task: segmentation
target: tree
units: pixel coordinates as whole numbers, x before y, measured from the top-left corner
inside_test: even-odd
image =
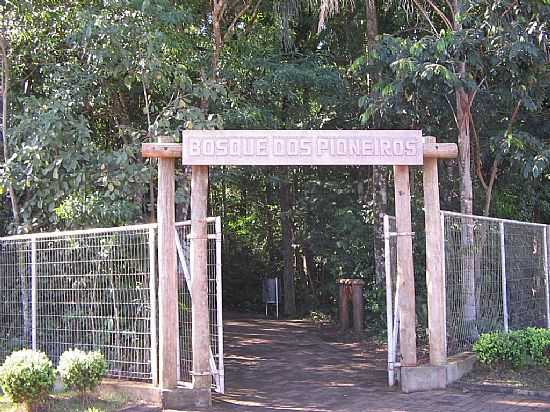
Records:
[[[8,54],[9,50],[9,43],[8,39],[4,33],[0,33],[1,72],[0,90],[2,95],[1,108],[2,129],[0,134],[3,144],[2,148],[4,167],[5,168],[10,157],[8,124],[9,106],[8,95],[10,87],[10,63]],[[8,191],[10,198],[13,217],[15,226],[17,227],[21,224],[19,206],[14,186],[10,180],[7,184]]]

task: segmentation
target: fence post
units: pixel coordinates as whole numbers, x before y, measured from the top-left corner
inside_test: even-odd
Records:
[[[428,310],[429,348],[430,364],[435,365],[443,365],[447,363],[447,355],[445,349],[446,336],[444,314],[442,309],[445,305],[444,295],[442,240],[443,236],[440,218],[440,205],[437,158],[425,158],[423,176],[425,223],[426,267],[427,300]],[[435,137],[426,137],[426,143],[435,143]]]
[[[209,406],[211,402],[210,396],[211,376],[209,360],[210,346],[210,336],[208,290],[207,253],[207,220],[208,180],[208,166],[192,166],[191,185],[191,229],[190,254],[192,310],[192,379],[193,389],[205,390],[205,398],[198,401],[196,406]]]
[[[443,318],[444,338],[445,336],[444,345],[444,351],[448,356],[447,321],[447,298],[446,291],[447,293],[446,284],[446,261],[445,238],[445,213],[440,211],[440,220],[442,237],[441,238],[441,256],[442,262],[441,267],[442,273],[443,291],[442,289],[443,297]]]
[[[32,332],[31,335],[32,349],[37,351],[37,298],[38,300],[37,288],[38,284],[37,279],[37,256],[36,241],[36,237],[32,236],[31,239],[31,328]]]
[[[156,266],[156,243],[155,228],[151,227],[149,230],[149,261],[150,271],[149,278],[150,300],[150,323],[151,345],[151,368],[152,384],[157,387],[158,383],[158,358],[157,323],[157,299]]]
[[[176,350],[179,338],[178,311],[178,283],[176,269],[177,261],[175,235],[175,164],[173,158],[161,157],[158,161],[158,191],[157,206],[158,228],[158,257],[159,289],[158,293],[159,305],[159,381],[161,389],[172,389],[177,387],[177,368],[178,362]]]
[[[397,288],[399,292],[399,325],[400,347],[402,359],[401,366],[410,367],[416,366],[417,362],[416,349],[416,321],[415,298],[415,285],[413,261],[412,242],[411,201],[409,167],[405,165],[394,165],[394,179],[397,243]]]
[[[218,368],[220,387],[219,389],[222,394],[225,392],[224,383],[224,358],[223,335],[223,318],[222,273],[222,226],[221,217],[216,217],[215,223],[216,241],[216,281],[217,317],[218,339],[218,354],[219,358],[218,363]]]
[[[391,268],[390,238],[389,233],[390,229],[389,224],[389,216],[385,214],[383,218],[384,238],[385,269],[386,285],[386,306],[387,328],[388,354],[387,352],[388,362],[388,386],[394,386],[395,382],[394,366],[393,345],[392,341],[393,335],[393,307],[392,303],[393,297],[392,289]]]
[[[543,241],[544,245],[543,249],[544,257],[544,271],[546,287],[546,303],[547,309],[546,307],[547,317],[547,327],[550,328],[550,285],[549,272],[548,249],[549,248],[548,239],[549,239],[548,232],[550,230],[550,226],[548,226],[543,229]]]
[[[502,285],[502,295],[503,311],[503,315],[504,331],[507,332],[509,331],[508,304],[507,299],[507,278],[506,263],[505,240],[505,233],[504,222],[499,222],[500,242],[501,271]]]

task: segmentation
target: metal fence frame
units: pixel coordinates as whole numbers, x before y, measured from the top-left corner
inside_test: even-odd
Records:
[[[224,393],[224,357],[223,334],[222,295],[222,253],[221,246],[222,238],[221,217],[207,218],[207,263],[208,289],[208,299],[210,326],[210,367],[213,379],[212,386],[219,393]],[[177,381],[183,384],[188,384],[192,382],[192,348],[191,341],[192,327],[191,316],[192,300],[190,284],[192,277],[189,269],[190,263],[189,246],[190,224],[178,223],[176,227],[176,242],[178,258],[177,273],[180,280],[178,294],[180,302],[178,317],[180,336],[178,340],[178,358],[180,363],[177,372]]]
[[[129,363],[140,364],[140,373],[120,372],[124,369],[112,366],[123,360],[107,356],[110,366],[108,375],[116,378],[146,380],[158,385],[158,325],[157,276],[157,224],[144,224],[110,228],[101,228],[9,236],[0,238],[0,296],[4,310],[0,325],[5,321],[5,330],[14,331],[0,338],[0,354],[6,356],[13,350],[29,347],[39,351],[45,347],[40,343],[40,336],[44,334],[40,325],[41,317],[59,318],[66,315],[61,310],[65,298],[71,304],[69,295],[72,291],[57,283],[46,287],[44,293],[44,282],[52,282],[48,275],[63,279],[74,272],[76,276],[101,278],[105,274],[120,278],[122,283],[129,277],[140,275],[134,286],[140,290],[142,303],[147,307],[147,314],[143,313],[139,320],[143,322],[141,335],[147,335],[140,347],[127,347]],[[217,377],[216,390],[223,392],[223,346],[221,236],[221,218],[211,216],[207,220],[209,227],[209,269],[214,275],[208,282],[214,292],[209,294],[209,306],[211,310],[211,334],[214,363],[212,368]],[[126,273],[113,271],[103,274],[99,263],[93,260],[101,252],[92,253],[94,247],[100,248],[99,243],[107,239],[113,240],[109,256],[122,267],[130,260],[147,272],[132,272],[131,267]],[[55,335],[52,344],[59,346],[50,354],[55,362],[64,348],[75,347],[101,349],[101,345],[91,345],[78,340],[64,341],[58,327],[54,325],[48,333]],[[41,309],[47,306],[47,302],[39,302],[42,294],[47,292],[61,300],[49,314],[42,314]],[[85,304],[92,308],[103,303],[99,300],[94,302],[96,291],[84,284],[80,288],[88,299]],[[113,294],[129,292],[112,286],[102,288],[98,293]],[[176,232],[187,233],[192,222],[176,222]],[[188,326],[180,324],[182,339],[191,340],[190,322]],[[106,316],[102,309],[94,309],[98,312],[88,316],[99,319]],[[98,326],[91,331],[82,328],[83,333],[107,333]],[[140,239],[137,252],[131,241],[131,233]],[[131,295],[124,295],[127,307],[135,303]],[[188,250],[189,238],[183,235],[180,239]],[[84,315],[77,314],[85,326],[89,320]],[[180,283],[181,295],[188,293],[185,286]],[[10,245],[15,248],[15,255],[10,255]],[[130,353],[136,350],[142,351],[140,356]],[[58,273],[51,271],[57,265]],[[10,338],[16,343],[9,345]]]
[[[533,321],[523,320],[521,326],[515,319],[523,317],[516,313],[521,303],[520,299],[529,300],[524,294],[512,302],[508,301],[514,294],[510,292],[513,282],[522,286],[523,278],[515,279],[510,275],[521,270],[531,271],[538,270],[536,274],[544,284],[545,307],[543,316],[546,327],[550,328],[550,261],[550,225],[462,214],[455,212],[441,211],[441,224],[443,236],[442,250],[444,263],[443,267],[444,293],[445,345],[449,356],[471,348],[473,341],[464,342],[460,345],[450,343],[452,332],[457,323],[464,322],[462,311],[449,311],[449,302],[457,297],[456,280],[463,281],[468,267],[460,266],[458,275],[452,260],[460,261],[464,258],[460,253],[470,254],[474,262],[471,268],[471,280],[475,280],[475,271],[485,270],[486,274],[485,280],[493,283],[474,294],[474,298],[481,296],[489,300],[491,295],[498,298],[498,305],[480,316],[491,318],[489,326],[480,327],[479,332],[508,331],[518,327],[532,326]],[[387,365],[389,386],[395,385],[396,370],[399,366],[399,297],[397,273],[397,259],[396,246],[398,235],[394,216],[384,215],[384,228],[386,287],[386,305],[388,356]],[[526,245],[516,239],[519,246],[515,247],[509,236],[521,237],[526,236],[533,244],[530,254],[525,251]],[[460,239],[466,227],[472,245],[468,246],[457,244],[457,239],[451,239],[451,232]],[[491,225],[486,232],[475,229],[482,224]],[[481,232],[485,238],[480,241],[478,237]],[[493,241],[492,248],[488,246],[489,241]],[[513,258],[518,258],[520,262],[515,262]],[[492,255],[486,256],[489,251]],[[510,315],[515,313],[511,320]]]
[[[155,312],[156,295],[154,284],[156,276],[154,260],[149,257],[150,250],[155,247],[154,225],[135,225],[125,227],[20,235],[1,238],[0,280],[5,298],[11,293],[13,299],[11,316],[2,320],[4,330],[12,331],[26,315],[26,306],[31,305],[30,328],[32,332],[27,340],[25,330],[20,331],[22,338],[18,345],[9,345],[5,340],[0,350],[5,357],[11,350],[27,347],[45,351],[55,363],[63,351],[70,348],[101,349],[110,364],[108,375],[115,378],[146,380],[153,380],[156,364],[156,355],[153,351],[157,339],[155,331],[156,316],[152,316]],[[3,288],[11,284],[15,288],[8,292]],[[17,294],[18,278],[22,279],[19,283],[21,297]],[[28,282],[23,279],[30,272]],[[14,334],[13,341],[18,341]]]
[[[449,302],[457,297],[456,281],[463,281],[464,273],[456,273],[463,271],[463,267],[456,268],[457,263],[451,261],[464,258],[457,256],[457,249],[466,250],[473,262],[478,266],[477,270],[483,272],[483,265],[491,268],[484,273],[492,276],[493,285],[484,290],[476,292],[475,300],[476,322],[485,316],[484,325],[480,326],[480,332],[506,331],[528,326],[541,326],[543,322],[550,329],[550,309],[549,252],[550,226],[542,224],[472,215],[468,215],[455,212],[441,211],[441,223],[443,231],[443,248],[445,289],[446,293],[445,316],[447,352],[452,355],[465,350],[470,350],[473,342],[465,341],[458,344],[450,343],[454,338],[450,329],[456,328],[456,323],[464,320],[457,319],[463,314],[450,311]],[[529,300],[525,293],[518,298],[514,293],[514,288],[521,288],[525,279],[516,275],[518,271],[536,272],[529,277],[540,280],[544,289],[545,308],[540,308],[545,319],[515,321],[523,316],[517,312]],[[474,237],[471,241],[471,245],[457,245],[457,239],[453,239],[453,231],[456,238],[465,227],[469,227]],[[493,313],[480,313],[480,308],[489,305],[483,300],[491,300],[493,295],[499,300],[498,304],[493,300]],[[476,284],[475,273],[471,273],[475,290],[480,287]],[[527,237],[532,243],[526,245],[521,236]],[[484,225],[483,231],[475,229]],[[510,298],[516,296],[515,300],[510,303]],[[484,295],[484,299],[479,299],[478,295]],[[541,300],[534,297],[531,301]],[[536,291],[532,291],[533,297]]]
[[[397,236],[396,219],[394,216],[384,215],[383,221],[384,227],[385,275],[386,273],[386,308],[387,330],[387,356],[388,386],[395,386],[396,369],[401,365],[397,361],[398,357],[399,321],[399,300],[397,276]]]

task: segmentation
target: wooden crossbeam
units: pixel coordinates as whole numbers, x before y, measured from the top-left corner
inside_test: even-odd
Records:
[[[454,143],[424,143],[423,148],[423,154],[424,158],[449,159],[455,159],[458,155],[458,146]]]
[[[143,143],[142,146],[142,156],[148,158],[180,158],[182,155],[182,143]]]
[[[182,155],[182,143],[144,143],[142,146],[142,156],[148,158],[180,158]],[[456,144],[452,143],[424,143],[423,148],[424,158],[451,159],[458,157],[458,148]]]

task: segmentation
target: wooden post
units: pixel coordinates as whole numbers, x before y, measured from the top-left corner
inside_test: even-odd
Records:
[[[443,252],[443,235],[440,217],[440,206],[439,191],[437,158],[424,157],[424,164],[423,182],[424,192],[426,259],[426,271],[428,318],[430,363],[434,365],[442,365],[447,362],[446,345],[446,329],[444,312],[445,300],[445,291]],[[435,143],[435,138],[427,137],[427,143]]]
[[[349,329],[350,321],[349,304],[350,304],[347,291],[348,286],[344,279],[338,280],[339,288],[339,319],[340,327],[343,331]]]
[[[176,350],[179,338],[178,311],[178,286],[176,268],[175,215],[175,173],[174,158],[160,157],[158,161],[158,196],[157,205],[158,227],[158,237],[159,305],[159,381],[161,389],[171,389],[177,387],[177,370],[179,363]]]
[[[415,291],[412,246],[411,202],[409,182],[409,167],[401,165],[394,166],[395,184],[395,202],[397,237],[397,278],[399,294],[400,338],[400,346],[402,359],[401,366],[407,367],[416,366],[416,332]]]
[[[362,334],[363,330],[364,318],[364,300],[363,293],[364,281],[357,279],[351,280],[352,290],[353,319],[353,327],[356,334]]]
[[[202,389],[209,389],[212,381],[209,365],[210,338],[209,333],[208,290],[207,259],[207,208],[208,186],[208,166],[193,166],[191,182],[191,242],[190,249],[191,259],[190,264],[191,268],[192,308],[192,335],[193,369],[192,373],[193,381],[193,388]]]

